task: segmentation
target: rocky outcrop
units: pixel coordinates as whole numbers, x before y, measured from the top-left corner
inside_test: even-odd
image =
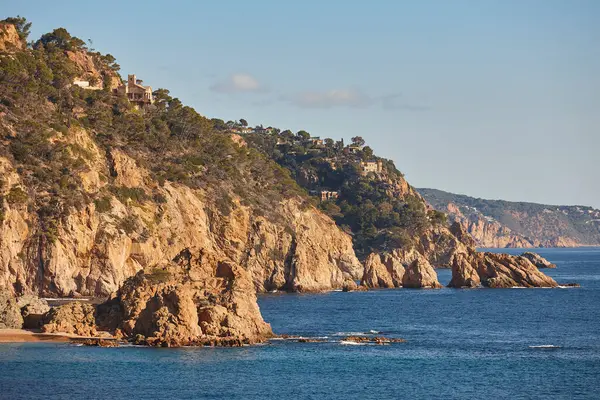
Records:
[[[95,307],[91,304],[75,301],[67,304],[52,308],[46,315],[42,327],[42,332],[49,333],[65,333],[83,336],[92,337],[97,335],[95,312]]]
[[[474,267],[469,260],[468,255],[461,255],[454,258],[452,265],[452,278],[448,286],[456,288],[474,288],[480,286],[481,282],[476,266]]]
[[[20,50],[24,48],[24,41],[20,37],[16,28],[15,25],[11,24],[0,23],[0,52],[8,52]]]
[[[469,250],[473,248],[473,240],[462,228],[459,224],[453,224],[450,229],[443,226],[437,226],[430,229],[420,236],[417,246],[418,251],[436,268],[451,268],[454,258],[458,255],[464,255],[469,253]]]
[[[424,258],[417,258],[407,267],[402,282],[404,288],[441,288],[442,286],[438,281],[436,272]]]
[[[35,329],[41,327],[45,315],[50,309],[50,308],[46,300],[38,298],[37,296],[31,295],[25,295],[17,299],[17,304],[21,312],[23,319],[23,327],[27,329]]]
[[[227,260],[219,260],[204,251],[187,251],[178,260],[178,264],[142,271],[127,280],[112,300],[98,307],[98,324],[108,331],[120,331],[126,337],[133,338],[139,343],[160,346],[204,345],[224,345],[258,343],[273,335],[270,326],[264,322],[257,305],[253,286],[249,275],[243,268]]]
[[[371,288],[388,288],[401,287],[403,273],[398,278],[397,274],[394,279],[391,275],[395,275],[393,271],[388,270],[381,259],[381,255],[376,253],[371,253],[365,261],[364,274],[362,278],[361,284]]]
[[[437,280],[437,275],[434,269],[423,255],[413,248],[409,250],[396,249],[391,252],[387,252],[382,254],[374,253],[370,254],[365,261],[365,265],[364,272],[361,284],[370,288],[397,288],[401,287],[416,288],[439,288],[441,286]]]
[[[472,252],[467,259],[462,257],[455,259],[452,270],[452,280],[448,286],[457,288],[464,287],[474,287],[480,284],[485,287],[496,288],[527,287],[557,287],[558,285],[553,279],[540,272],[537,267],[524,257],[485,252]]]
[[[6,293],[0,292],[0,329],[18,329],[22,328],[23,324],[23,320],[20,309],[18,306],[16,299]]]
[[[546,259],[539,255],[539,254],[531,252],[525,252],[520,256],[526,258],[538,268],[556,268],[556,265],[550,262]]]
[[[104,88],[105,82],[109,85],[108,89],[111,90],[117,88],[121,83],[120,77],[113,71],[109,69],[99,60],[98,55],[89,52],[83,49],[80,49],[75,51],[66,51],[65,53],[69,60],[76,66],[78,73],[77,81],[83,81],[88,83],[87,89],[99,90]]]

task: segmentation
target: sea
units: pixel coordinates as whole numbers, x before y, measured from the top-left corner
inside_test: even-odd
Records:
[[[161,349],[140,347],[96,348],[57,343],[0,344],[0,399],[403,399],[600,399],[600,248],[535,249],[559,267],[543,271],[562,283],[579,282],[580,288],[532,289],[505,289],[375,290],[367,292],[311,294],[269,294],[258,297],[262,313],[276,333],[324,339],[318,343],[299,343],[293,340],[274,340],[266,344],[239,348],[195,348]],[[374,335],[403,338],[407,341],[388,345],[354,344],[343,340],[347,335]],[[451,270],[437,270],[442,284],[450,282]],[[518,255],[523,250],[500,250]]]

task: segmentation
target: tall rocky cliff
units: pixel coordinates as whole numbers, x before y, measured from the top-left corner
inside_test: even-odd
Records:
[[[75,294],[105,296],[117,290],[124,280],[143,269],[175,258],[185,252],[204,252],[223,260],[229,260],[241,265],[250,273],[257,291],[281,290],[314,291],[341,287],[345,281],[360,278],[363,270],[353,251],[350,237],[337,228],[333,221],[311,206],[303,206],[301,199],[294,198],[281,201],[272,212],[276,213],[278,221],[257,215],[237,198],[231,198],[231,209],[225,216],[208,192],[167,181],[161,186],[151,179],[148,172],[122,150],[114,148],[107,154],[101,151],[84,129],[71,129],[64,135],[58,133],[47,140],[76,144],[87,150],[89,157],[78,174],[84,193],[92,198],[103,193],[100,201],[92,201],[78,209],[67,209],[55,227],[52,238],[45,237],[41,231],[44,227],[38,213],[28,210],[27,187],[13,163],[6,157],[0,157],[0,175],[5,178],[0,193],[3,198],[3,218],[0,224],[0,284],[16,293],[35,292],[47,296],[67,296]],[[147,200],[136,201],[103,191],[111,182],[122,191],[133,190],[140,196],[147,192]],[[24,199],[12,200],[18,190]],[[159,202],[153,201],[150,195],[159,198]]]

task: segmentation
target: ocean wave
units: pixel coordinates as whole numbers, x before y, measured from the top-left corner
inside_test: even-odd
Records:
[[[549,344],[545,345],[534,345],[528,347],[530,348],[561,348],[561,346],[551,345],[552,344]]]

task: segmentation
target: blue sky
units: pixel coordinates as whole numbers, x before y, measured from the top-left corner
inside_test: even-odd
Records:
[[[251,125],[264,124],[295,131],[304,129],[317,136],[338,138],[362,135],[380,156],[393,159],[413,186],[437,188],[478,197],[565,204],[600,205],[600,0],[536,0],[306,1],[104,1],[93,6],[81,1],[0,1],[3,17],[19,14],[33,22],[31,39],[62,25],[81,39],[91,38],[95,49],[113,54],[121,66],[121,74],[135,73],[153,88],[163,87],[208,117],[227,119],[245,118]]]

